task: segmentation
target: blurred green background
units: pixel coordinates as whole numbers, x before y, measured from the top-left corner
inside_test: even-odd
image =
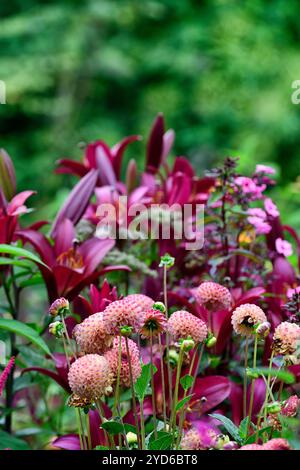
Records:
[[[251,173],[256,163],[274,164],[278,170],[279,187],[274,197],[284,212],[285,220],[300,228],[299,212],[300,136],[300,106],[291,104],[292,82],[300,77],[300,39],[299,2],[295,0],[208,1],[176,0],[157,1],[153,0],[12,0],[0,3],[1,26],[0,31],[0,79],[7,83],[7,105],[0,106],[0,146],[6,148],[16,164],[19,189],[36,189],[41,194],[31,203],[40,207],[40,212],[51,212],[65,194],[63,187],[69,184],[68,177],[53,174],[55,160],[64,156],[81,157],[80,143],[101,138],[113,144],[127,134],[140,133],[146,136],[156,112],[164,112],[168,127],[173,127],[177,132],[175,153],[187,155],[195,164],[199,172],[215,164],[226,154],[240,155],[242,172]],[[127,156],[143,161],[145,142],[133,144]]]

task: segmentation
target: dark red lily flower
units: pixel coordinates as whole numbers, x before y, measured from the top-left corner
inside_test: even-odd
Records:
[[[73,174],[80,177],[84,176],[92,169],[98,170],[98,185],[100,186],[109,184],[114,186],[116,182],[120,179],[121,169],[124,152],[129,144],[133,142],[141,139],[141,137],[137,135],[133,135],[125,138],[120,142],[111,148],[101,139],[87,145],[82,163],[77,162],[69,159],[62,159],[58,161],[58,166],[57,173],[62,173]]]
[[[125,266],[118,266],[108,267],[98,270],[99,265],[105,256],[112,248],[115,242],[109,239],[101,239],[93,237],[81,243],[77,242],[74,226],[69,219],[64,219],[58,225],[55,232],[53,246],[44,235],[33,230],[22,230],[18,232],[18,236],[25,242],[30,243],[40,255],[42,261],[47,265],[47,269],[40,268],[47,286],[50,302],[61,296],[67,297],[70,300],[74,299],[84,287],[91,284],[100,276],[112,270],[130,270]]]
[[[80,315],[81,320],[83,320],[89,316],[95,313],[104,311],[107,305],[116,300],[119,300],[120,298],[117,293],[116,287],[111,288],[106,278],[103,283],[101,288],[99,289],[94,285],[92,284],[89,289],[89,302],[84,296],[80,295],[75,298],[73,302],[73,308],[75,313]]]

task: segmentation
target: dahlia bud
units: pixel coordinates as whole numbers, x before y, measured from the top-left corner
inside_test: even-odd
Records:
[[[256,326],[256,332],[259,336],[266,337],[269,335],[271,327],[271,325],[268,321],[261,323]]]
[[[49,314],[54,317],[58,315],[65,315],[69,310],[69,301],[66,299],[62,297],[57,299],[51,304],[51,305],[49,309]]]
[[[174,349],[170,349],[169,352],[168,356],[168,360],[172,368],[173,368],[177,367],[179,359],[179,355],[177,351]]]
[[[131,336],[133,328],[129,326],[124,326],[120,328],[120,335],[126,337],[127,337]]]
[[[155,302],[152,307],[153,309],[161,311],[163,313],[165,313],[166,312],[166,308],[164,304],[165,303],[159,302]]]
[[[137,436],[138,435],[132,432],[128,432],[126,435],[127,441],[129,445],[132,445],[137,443],[138,441]]]
[[[188,338],[186,339],[180,340],[180,346],[182,350],[187,352],[191,350],[195,347],[195,343],[192,338]]]
[[[279,402],[275,401],[276,402],[271,403],[266,406],[267,412],[270,414],[276,414],[280,412],[281,410],[281,406]]]
[[[213,345],[214,347],[217,341],[217,338],[210,332],[208,335],[207,339],[206,340],[206,347],[209,349],[213,347]]]
[[[57,338],[61,338],[63,335],[64,328],[63,324],[59,321],[58,321],[51,323],[49,326],[49,333]]]
[[[175,262],[175,258],[171,256],[167,253],[163,256],[162,255],[160,262],[159,267],[164,267],[165,265],[167,269],[171,268],[174,264]]]

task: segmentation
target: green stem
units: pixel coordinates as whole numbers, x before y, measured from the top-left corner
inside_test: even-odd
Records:
[[[174,392],[173,405],[171,416],[171,425],[170,427],[173,431],[173,436],[175,435],[176,425],[176,408],[178,400],[179,383],[180,379],[181,370],[183,361],[183,350],[181,347],[180,351],[178,363],[177,368],[176,379]]]
[[[256,443],[258,440],[259,435],[258,435],[261,422],[263,415],[264,417],[264,422],[266,421],[267,417],[267,406],[269,398],[269,393],[271,392],[270,388],[271,376],[270,372],[271,372],[274,355],[274,351],[272,351],[269,362],[269,372],[267,378],[266,389],[266,393],[264,402],[260,410],[257,421],[256,430]]]
[[[76,419],[77,423],[79,439],[80,441],[80,449],[83,450],[84,450],[84,446],[83,441],[82,432],[80,420],[79,413],[79,409],[77,408],[75,408]]]
[[[254,397],[254,390],[255,382],[252,378],[251,385],[250,399],[248,417],[247,426],[247,430],[246,434],[248,437],[249,432],[250,424],[252,416],[253,405]],[[256,333],[255,338],[254,344],[253,363],[253,368],[256,368],[257,358],[257,357],[258,335]]]
[[[140,417],[141,435],[141,446],[142,450],[146,450],[145,437],[145,424],[144,419],[143,404],[143,400],[141,400],[140,403]]]
[[[91,434],[90,429],[90,425],[89,414],[86,414],[86,420],[87,436],[88,446],[88,450],[92,450]]]
[[[169,359],[170,359],[169,355],[170,351],[170,337],[168,331],[166,333],[166,341],[167,371],[168,378],[169,400],[169,406],[171,411],[172,409],[172,398],[173,400],[172,393],[172,373]],[[168,319],[168,306],[167,285],[167,269],[166,265],[164,265],[163,270],[163,282],[164,302],[166,310],[166,316]]]
[[[150,332],[150,353],[151,373],[151,378],[152,398],[152,410],[153,414],[154,434],[156,440],[157,438],[157,427],[156,408],[156,401],[154,384],[153,363],[153,334],[151,329]]]
[[[135,420],[135,424],[137,432],[138,442],[139,449],[141,449],[141,442],[139,428],[138,418],[137,414],[136,399],[134,390],[134,386],[132,370],[131,357],[130,355],[127,336],[125,336],[126,351],[127,355],[128,362],[129,368],[130,382],[132,397],[133,408],[133,412]]]
[[[161,335],[158,336],[159,348],[160,355],[161,375],[162,384],[163,404],[163,411],[164,427],[164,431],[166,431],[167,419],[166,405],[165,386],[164,368],[163,353],[163,352],[161,340]]]
[[[244,370],[243,389],[243,417],[245,418],[247,414],[247,378],[248,358],[248,348],[249,342],[248,337],[246,337],[245,344],[245,350],[244,355],[245,353],[244,362]]]
[[[122,347],[122,337],[123,336],[119,335],[118,358],[117,379],[116,385],[115,396],[113,411],[113,415],[115,415],[117,411],[119,399],[120,380],[121,368]]]

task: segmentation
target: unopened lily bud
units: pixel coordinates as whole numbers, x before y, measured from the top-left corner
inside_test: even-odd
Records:
[[[266,408],[269,414],[276,414],[280,412],[281,411],[281,407],[280,403],[276,401],[276,402],[271,403],[266,406]]]
[[[137,436],[138,435],[132,432],[128,432],[126,435],[127,441],[129,445],[132,445],[137,443],[138,441]]]
[[[66,299],[62,297],[57,299],[51,304],[51,305],[49,309],[49,314],[54,317],[59,315],[63,315],[67,313],[69,310],[69,301]]]
[[[207,338],[206,341],[206,347],[209,349],[213,347],[213,345],[214,347],[217,341],[217,338],[211,333],[209,333]]]
[[[121,336],[127,337],[131,336],[133,328],[129,326],[124,326],[120,328],[120,332]]]
[[[49,333],[57,338],[61,338],[63,334],[64,328],[63,324],[59,321],[58,321],[51,323],[49,326]]]
[[[182,350],[187,352],[192,350],[195,346],[195,343],[193,339],[191,338],[186,338],[188,339],[181,340],[180,345]]]
[[[263,337],[267,337],[269,335],[271,327],[271,324],[268,322],[264,322],[260,324],[256,327],[256,333],[261,336]]]
[[[133,159],[131,159],[128,164],[126,172],[126,185],[128,193],[128,194],[131,193],[134,188],[135,188],[137,179],[137,165],[135,160]]]
[[[155,302],[152,307],[153,309],[161,311],[163,313],[167,312],[166,311],[166,308],[164,304],[165,303],[159,302]]]

